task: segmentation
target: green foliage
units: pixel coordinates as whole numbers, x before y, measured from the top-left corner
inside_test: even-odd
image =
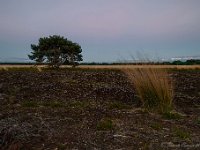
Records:
[[[82,109],[88,107],[89,105],[89,103],[84,101],[73,101],[75,102],[71,102],[67,105],[70,107],[78,109]]]
[[[175,61],[173,61],[172,64],[175,65],[184,65],[184,62],[183,62],[179,60]]]
[[[65,144],[58,144],[57,147],[58,150],[66,150],[67,149],[67,145]]]
[[[183,140],[187,139],[190,139],[191,135],[190,137],[190,133],[185,130],[183,130],[179,128],[174,128],[173,132],[174,132],[175,135],[181,139],[185,139]]]
[[[173,65],[195,65],[200,64],[200,60],[196,59],[188,59],[190,60],[183,61],[177,60],[172,62]]]
[[[154,122],[156,123],[153,123],[149,126],[156,130],[158,130],[162,129],[162,125],[160,123]]]
[[[32,51],[30,56],[29,54],[28,56],[31,60],[35,60],[38,64],[39,63],[47,62],[51,67],[56,68],[63,64],[67,64],[69,65],[76,66],[80,60],[81,62],[82,60],[82,56],[81,54],[82,50],[80,45],[69,40],[63,37],[55,35],[47,37],[41,38],[40,37],[38,45],[32,44],[31,43],[31,47]]]
[[[66,106],[65,103],[64,103],[57,101],[49,101],[51,102],[42,103],[43,106],[55,108],[65,107]]]
[[[111,102],[113,103],[109,103],[109,108],[112,109],[129,109],[132,107],[129,105],[125,104],[121,102]]]
[[[22,106],[25,107],[38,107],[39,106],[37,102],[31,101],[26,101],[22,103]]]
[[[167,112],[162,114],[164,119],[173,120],[181,119],[182,116],[180,114],[171,112]]]
[[[112,120],[108,118],[103,118],[97,125],[97,129],[100,130],[112,130],[114,127]]]
[[[197,118],[196,123],[198,125],[200,125],[200,118]]]

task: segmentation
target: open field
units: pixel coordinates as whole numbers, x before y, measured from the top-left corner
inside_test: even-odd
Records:
[[[130,68],[128,69],[135,68],[166,68],[171,69],[169,68],[186,69],[200,69],[200,65],[92,65],[94,66],[88,65],[81,65],[80,68],[88,68],[103,69],[115,69],[113,68],[119,69]]]
[[[182,69],[200,69],[200,65],[81,65],[77,67],[79,68],[83,68],[100,69],[116,69],[133,68],[166,68],[171,69],[169,68]],[[10,68],[24,68],[37,67],[33,65],[0,65],[0,69],[5,68],[3,69]],[[36,66],[39,68],[43,68],[47,66],[44,65],[43,65]],[[69,66],[63,66],[60,68],[67,68],[71,66]]]
[[[0,149],[53,149],[155,149],[169,149],[170,143],[175,146],[179,145],[176,149],[183,149],[180,145],[198,146],[200,139],[200,73],[199,66],[178,66],[184,69],[168,69],[170,76],[174,83],[174,104],[176,113],[172,115],[168,114],[162,115],[145,111],[142,107],[137,94],[132,83],[131,84],[126,75],[119,68],[129,67],[133,68],[133,66],[79,66],[82,68],[70,69],[66,68],[58,70],[40,70],[27,68],[17,69],[12,66],[0,66],[8,68],[5,70],[0,70]],[[150,66],[164,68],[165,66]],[[135,67],[150,67],[148,66],[134,66]],[[177,66],[166,66],[166,67],[173,68]],[[189,70],[190,67],[194,69]]]

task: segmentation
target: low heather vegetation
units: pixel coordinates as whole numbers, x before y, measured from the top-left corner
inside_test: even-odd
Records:
[[[200,107],[199,96],[200,82],[200,71],[196,70],[168,70],[168,73],[159,71],[155,76],[155,72],[147,71],[129,72],[132,78],[136,72],[141,89],[146,84],[150,84],[150,95],[143,88],[141,92],[145,92],[140,97],[136,88],[134,80],[130,80],[125,72],[115,69],[97,69],[65,68],[55,70],[53,69],[30,69],[26,68],[20,69],[9,68],[0,70],[0,149],[13,149],[17,150],[22,149],[148,149],[152,148],[159,149],[163,149],[162,143],[171,142],[175,144],[181,144],[196,145],[200,139],[199,123]],[[148,96],[155,98],[148,101]],[[173,92],[170,90],[173,82]],[[170,94],[164,97],[163,93]],[[156,112],[163,112],[162,114]]]

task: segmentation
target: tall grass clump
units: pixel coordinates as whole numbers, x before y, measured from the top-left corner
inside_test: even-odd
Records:
[[[172,82],[166,70],[162,69],[152,68],[140,68],[136,69],[125,69],[124,71],[127,75],[128,77],[135,87],[136,91],[139,96],[141,101],[142,101],[144,107],[148,110],[153,111],[157,111],[161,113],[166,113],[171,111],[172,109],[173,92],[172,87]]]

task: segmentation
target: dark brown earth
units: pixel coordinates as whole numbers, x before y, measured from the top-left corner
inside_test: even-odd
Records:
[[[173,116],[156,114],[147,112],[142,108],[133,86],[129,81],[123,72],[116,70],[73,69],[53,70],[47,70],[39,72],[34,69],[11,69],[7,71],[0,71],[0,150],[8,149],[12,150],[25,149],[103,149],[166,149],[200,149],[200,70],[171,70],[170,75],[174,81],[174,104],[176,112]]]

